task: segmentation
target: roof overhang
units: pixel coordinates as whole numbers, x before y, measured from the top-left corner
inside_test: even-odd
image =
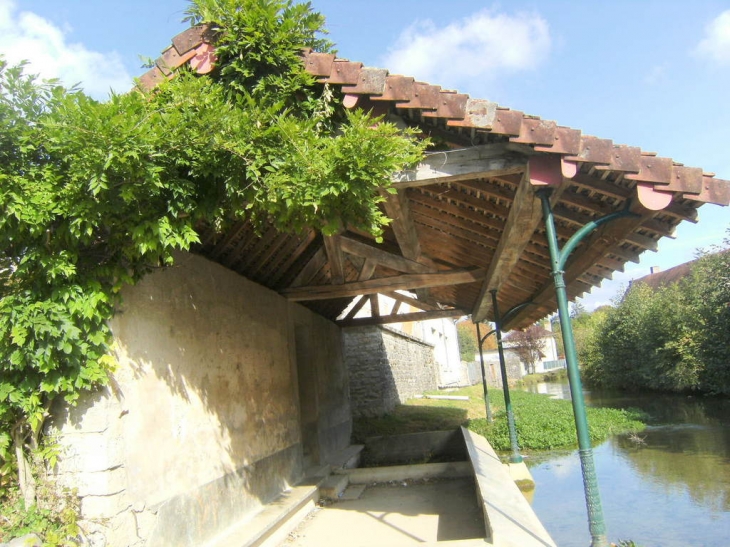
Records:
[[[363,108],[419,130],[445,144],[444,150],[429,153],[416,170],[394,174],[395,194],[384,192],[384,211],[392,221],[380,245],[369,235],[344,227],[339,235],[326,237],[313,230],[300,234],[282,234],[271,228],[259,234],[245,221],[223,234],[203,227],[197,252],[312,309],[342,325],[371,324],[472,314],[473,321],[492,320],[490,291],[496,288],[501,311],[530,302],[510,318],[504,328],[525,327],[556,309],[556,303],[538,189],[549,187],[560,242],[566,242],[583,224],[628,207],[634,215],[603,224],[576,248],[565,266],[565,278],[571,299],[582,295],[647,250],[655,250],[661,237],[670,237],[681,221],[697,222],[697,208],[705,202],[727,205],[730,201],[730,183],[667,158],[602,139],[482,100],[325,54],[305,51],[302,60],[307,70],[321,81],[341,89],[347,108]],[[200,73],[210,71],[215,35],[204,25],[183,32],[139,83],[150,88],[187,62]],[[399,290],[413,291],[418,298],[401,297],[404,311],[376,315],[365,320],[341,315],[355,297],[360,299],[354,307],[361,307],[376,294],[396,295]]]

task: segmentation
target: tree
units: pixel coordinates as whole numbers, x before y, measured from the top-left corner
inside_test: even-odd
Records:
[[[468,362],[472,362],[479,350],[475,327],[473,323],[469,320],[467,320],[456,323],[460,356],[460,360]]]
[[[546,332],[543,328],[538,325],[532,325],[526,329],[512,332],[507,338],[510,349],[516,352],[520,359],[526,366],[528,374],[534,374],[537,362],[544,357],[544,340]]]
[[[583,303],[579,301],[576,301],[570,304],[570,317],[573,319],[577,319],[584,315],[588,313],[588,311],[585,307]]]
[[[52,402],[59,398],[73,404],[81,393],[105,384],[114,367],[108,322],[119,305],[121,288],[135,283],[152,270],[172,264],[174,250],[187,250],[198,241],[196,226],[211,225],[221,229],[244,218],[259,226],[271,224],[283,232],[315,227],[328,235],[347,225],[379,236],[388,221],[379,208],[380,190],[390,188],[391,174],[418,162],[427,143],[363,112],[347,112],[341,96],[306,72],[299,56],[304,46],[327,52],[332,45],[322,38],[324,18],[306,5],[284,0],[196,0],[188,11],[191,22],[214,21],[218,32],[216,71],[203,77],[183,71],[151,92],[111,96],[107,102],[97,102],[75,89],[66,90],[56,82],[41,82],[0,60],[0,279],[0,474],[15,460],[27,506],[33,503],[32,473],[25,454],[38,448],[40,434]]]
[[[587,349],[581,357],[584,364],[584,375],[588,383],[628,389],[649,389],[667,391],[698,391],[717,394],[730,394],[730,263],[730,250],[714,249],[714,253],[704,253],[693,263],[689,274],[678,282],[654,288],[644,283],[634,283],[614,308],[607,310],[601,320],[595,323],[593,332],[588,338]],[[724,242],[730,248],[730,238]]]
[[[469,362],[473,361],[479,350],[476,324],[467,319],[456,323],[459,344],[460,356],[461,360]],[[488,336],[483,340],[482,349],[485,351],[496,349],[496,338],[493,336]],[[491,331],[491,327],[487,324],[482,324],[479,329],[483,338]]]
[[[697,338],[695,342],[702,367],[698,374],[699,378],[699,389],[708,393],[730,395],[730,229],[727,230],[728,237],[724,241],[725,249],[714,248],[712,253],[703,253],[692,270],[689,281],[692,293],[692,311],[697,314]]]

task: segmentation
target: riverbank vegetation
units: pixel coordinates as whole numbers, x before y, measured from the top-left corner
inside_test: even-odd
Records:
[[[391,413],[381,418],[360,418],[355,421],[353,436],[358,443],[371,436],[401,434],[454,428],[464,425],[477,433],[485,436],[496,450],[507,451],[510,446],[502,389],[490,389],[489,396],[494,419],[492,423],[487,423],[481,384],[449,392],[448,395],[469,396],[468,400],[413,399],[398,407]],[[520,448],[529,451],[545,450],[574,447],[577,443],[571,402],[553,399],[546,395],[513,390],[511,396]],[[599,443],[612,434],[635,432],[645,428],[638,413],[608,408],[588,408],[591,439]]]
[[[675,283],[654,287],[646,283],[634,283],[615,307],[604,307],[583,320],[578,347],[583,377],[588,385],[612,388],[638,390],[644,389],[675,392],[699,392],[709,394],[730,395],[730,237],[724,249],[717,249],[693,262],[688,274]]]

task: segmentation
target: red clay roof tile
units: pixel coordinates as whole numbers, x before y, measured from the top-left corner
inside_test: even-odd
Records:
[[[333,55],[304,50],[302,56],[305,69],[321,82],[342,86],[342,91],[351,97],[350,102],[364,108],[372,108],[377,104],[418,111],[424,118],[443,119],[447,128],[466,129],[507,136],[511,142],[532,146],[535,151],[563,155],[565,160],[588,164],[599,170],[626,173],[626,179],[655,185],[657,191],[679,193],[676,197],[725,205],[730,204],[730,182],[701,173],[701,169],[674,164],[671,159],[658,157],[636,147],[614,145],[612,141],[582,134],[580,130],[557,126],[554,122],[541,120],[518,111],[500,107],[493,102],[450,91],[444,91],[438,86],[416,81],[410,77],[398,75],[388,75],[387,70],[367,67],[359,63],[337,58]],[[140,88],[148,90],[159,84],[171,71],[189,61],[193,57],[190,53],[203,43],[214,43],[218,31],[213,25],[205,24],[192,27],[171,39],[175,50],[166,49],[155,67],[140,78]]]

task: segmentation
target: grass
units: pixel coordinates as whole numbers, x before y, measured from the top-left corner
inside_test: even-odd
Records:
[[[412,433],[456,428],[463,425],[487,438],[496,450],[509,450],[509,438],[502,390],[493,389],[489,392],[492,411],[495,418],[493,423],[487,423],[481,385],[477,385],[448,392],[449,395],[465,395],[469,397],[469,401],[425,399],[413,399],[398,407],[390,414],[380,418],[363,418],[355,421],[353,435],[357,443],[371,436]],[[521,449],[529,451],[548,450],[576,446],[576,435],[571,402],[553,399],[545,395],[514,390],[510,392],[517,426],[518,440]],[[645,428],[637,413],[623,410],[603,408],[588,408],[591,439],[595,443],[603,441],[611,434],[635,432]]]

